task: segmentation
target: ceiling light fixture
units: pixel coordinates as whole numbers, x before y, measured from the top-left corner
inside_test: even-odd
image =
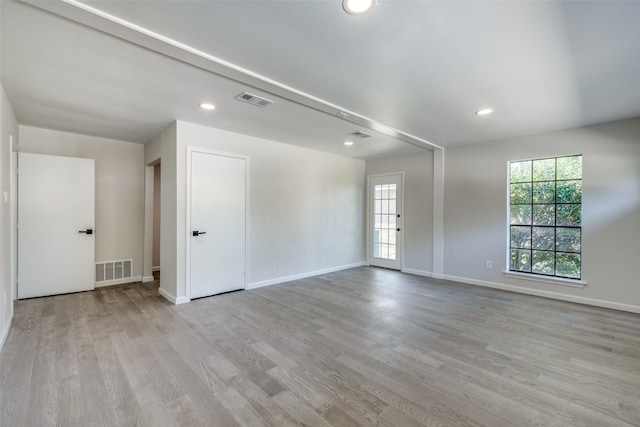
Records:
[[[346,146],[353,146],[354,144],[354,142],[352,141],[345,141],[344,144]]]
[[[476,115],[482,116],[490,114],[493,112],[493,109],[489,108],[485,108],[487,109],[482,109],[475,112]]]
[[[343,8],[345,12],[351,15],[359,15],[366,12],[372,8],[375,4],[375,0],[343,0]]]
[[[199,106],[201,109],[206,110],[214,110],[216,106],[210,103],[200,103]]]

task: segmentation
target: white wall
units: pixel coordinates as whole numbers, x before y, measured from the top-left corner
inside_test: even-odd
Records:
[[[508,140],[457,147],[445,150],[445,278],[581,302],[640,312],[640,291],[636,267],[640,256],[640,118]],[[582,289],[506,277],[501,272],[506,269],[507,233],[507,161],[512,160],[566,155],[583,154],[583,278],[588,284]],[[494,267],[491,271],[485,268],[485,260],[492,260]]]
[[[370,175],[395,172],[405,172],[404,185],[404,194],[403,271],[426,275],[431,275],[433,266],[433,163],[434,159],[433,152],[425,150],[422,154],[390,158],[366,160],[366,176]]]
[[[249,156],[249,239],[249,254],[248,277],[249,287],[261,286],[321,272],[362,264],[365,258],[363,241],[364,177],[364,162],[243,135],[183,122],[177,122],[177,143],[174,150],[175,162],[165,150],[170,143],[162,144],[162,196],[161,288],[164,296],[181,302],[185,300],[186,208],[186,149],[188,145]],[[150,142],[150,152],[159,139],[169,141],[172,130],[168,130]],[[164,278],[169,267],[170,278]]]
[[[133,275],[135,280],[140,280],[142,274],[144,215],[144,146],[140,144],[75,134],[20,125],[20,151],[23,152],[95,159],[96,187],[96,217],[95,252],[96,262],[125,259],[133,259]]]
[[[0,84],[0,350],[8,334],[13,316],[13,299],[15,295],[12,278],[12,266],[15,262],[14,250],[11,246],[12,227],[11,222],[11,211],[15,206],[15,195],[11,185],[10,159],[12,155],[10,145],[10,135],[16,144],[19,132],[17,120],[3,89]],[[4,199],[4,192],[8,193],[11,203],[6,203]]]

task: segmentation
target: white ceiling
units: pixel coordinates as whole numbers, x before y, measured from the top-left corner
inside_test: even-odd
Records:
[[[359,158],[415,153],[422,150],[513,137],[607,121],[640,116],[640,2],[541,2],[381,1],[371,13],[353,17],[343,12],[340,0],[295,1],[86,1],[85,7],[70,0],[66,2],[2,2],[1,80],[20,123],[144,143],[177,119]],[[262,109],[237,102],[232,98],[244,90],[276,100],[272,106]],[[346,149],[341,143],[355,130],[364,130],[374,136]],[[196,104],[209,99],[218,106],[211,114],[199,110]],[[491,116],[477,117],[473,112],[486,105],[496,110]],[[340,109],[351,112],[346,121],[334,116]]]

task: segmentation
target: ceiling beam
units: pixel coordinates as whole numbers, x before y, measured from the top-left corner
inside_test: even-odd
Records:
[[[23,2],[83,25],[145,48],[190,65],[290,101],[325,114],[337,117],[361,127],[367,128],[421,148],[431,150],[442,150],[442,147],[424,139],[332,103],[224,60],[213,55],[157,33],[83,3],[76,0],[44,1],[32,0],[20,0]]]

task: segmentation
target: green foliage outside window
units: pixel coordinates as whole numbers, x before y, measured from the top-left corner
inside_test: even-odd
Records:
[[[582,155],[510,162],[510,270],[565,278],[580,279],[581,275],[582,169]]]

